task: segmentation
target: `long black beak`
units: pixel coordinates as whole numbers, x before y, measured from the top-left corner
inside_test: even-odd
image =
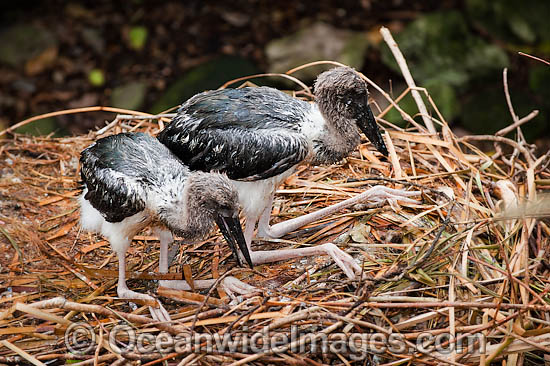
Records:
[[[251,269],[253,265],[248,249],[242,230],[240,222],[238,217],[226,217],[218,215],[215,220],[221,232],[231,249],[236,259],[239,266],[243,266],[239,256],[239,248]]]
[[[359,109],[356,117],[357,125],[366,136],[376,149],[385,156],[388,156],[388,152],[380,131],[377,124],[374,116],[370,107],[366,103],[362,106]]]

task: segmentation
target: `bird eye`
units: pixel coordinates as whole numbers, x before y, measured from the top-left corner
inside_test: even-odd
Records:
[[[341,103],[342,103],[347,107],[349,107],[353,102],[353,100],[349,95],[341,94],[337,96],[337,97]]]

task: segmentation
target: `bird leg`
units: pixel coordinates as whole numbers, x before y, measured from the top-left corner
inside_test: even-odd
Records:
[[[250,254],[252,251],[252,246],[251,248],[252,240],[254,234],[254,230],[258,221],[258,216],[255,215],[253,216],[245,212],[246,221],[245,226],[244,235]],[[269,228],[269,220],[271,212],[272,203],[273,199],[273,195],[272,194],[269,204],[262,214],[259,220],[261,220],[267,212],[267,223],[266,227]],[[264,236],[264,234],[260,234],[260,228],[258,223],[258,236]]]
[[[285,249],[262,251],[252,251],[251,246],[253,232],[256,221],[258,221],[258,236],[270,236],[270,230],[278,225],[269,226],[269,221],[273,197],[272,195],[268,205],[261,215],[259,221],[254,215],[246,215],[245,239],[246,239],[252,261],[255,264],[260,264],[303,257],[318,255],[330,255],[336,263],[350,279],[354,279],[362,273],[361,268],[350,255],[346,253],[333,244],[329,243],[306,248]],[[289,221],[296,222],[297,218]],[[302,226],[300,223],[296,228]],[[282,232],[280,236],[285,235]],[[331,211],[325,215],[332,213]],[[288,221],[283,223],[285,225]]]
[[[232,299],[236,297],[236,294],[244,295],[258,291],[256,287],[247,284],[234,277],[226,277],[221,283],[221,285],[224,290]],[[169,263],[168,252],[168,247],[173,241],[173,236],[171,232],[167,230],[159,229],[156,232],[159,237],[160,243],[159,272],[163,274],[168,272]],[[192,289],[185,280],[160,280],[158,285],[165,287],[180,290],[189,291]],[[204,289],[209,288],[216,282],[216,278],[209,280],[197,280],[193,281],[194,289]]]
[[[320,255],[330,255],[338,266],[342,269],[348,278],[355,279],[363,273],[361,268],[350,255],[340,249],[334,243],[326,243],[319,245],[305,248],[285,249],[262,251],[254,251],[250,252],[251,258],[254,264],[260,264],[309,256]]]
[[[173,237],[172,233],[168,230],[156,228],[155,233],[159,238],[160,244],[159,267],[159,272],[162,274],[168,273],[168,270],[171,259],[169,257],[169,247],[173,242]]]
[[[341,210],[368,200],[374,204],[380,204],[386,200],[391,201],[400,201],[410,203],[417,203],[419,202],[408,197],[420,195],[421,191],[407,191],[394,189],[387,187],[378,185],[373,187],[366,191],[356,196],[336,204],[305,215],[269,226],[269,220],[271,213],[271,203],[262,214],[258,223],[258,237],[278,238],[301,227],[335,213]],[[248,231],[248,219],[246,228]]]
[[[273,236],[274,232],[274,226],[270,226],[269,223],[271,217],[274,195],[274,191],[269,200],[269,202],[259,217],[258,226],[257,236],[263,238],[278,238],[294,230],[290,230],[278,236],[277,237]],[[246,224],[245,233],[245,239],[249,239],[246,235],[248,231],[249,227],[249,221],[247,216]],[[251,237],[254,227],[251,220],[252,228]],[[284,222],[289,222],[293,220],[293,219]]]
[[[166,310],[159,301],[151,296],[133,291],[128,288],[126,282],[126,251],[130,243],[129,242],[122,245],[111,245],[117,254],[119,265],[119,272],[117,288],[117,293],[120,298],[127,299],[134,299],[157,302],[158,307],[149,306],[150,313],[154,320],[161,322],[170,322],[171,318]]]
[[[236,295],[244,295],[260,291],[255,287],[247,284],[232,276],[228,276],[221,281],[222,288],[232,299],[236,298]],[[159,282],[160,286],[178,290],[189,291],[193,290],[185,280],[163,280]],[[193,283],[195,289],[209,289],[216,283],[217,279],[210,279],[208,280],[194,280]]]
[[[260,217],[258,224],[258,237],[278,238],[301,227],[335,213],[345,208],[349,207],[367,200],[380,205],[384,200],[397,201],[397,200],[409,203],[419,203],[408,197],[420,195],[420,191],[407,191],[394,189],[383,186],[375,186],[359,195],[336,204],[311,213],[270,226],[269,221],[271,215],[273,195],[269,204]],[[255,221],[253,217],[247,217],[247,224],[245,233],[245,237],[250,250],[251,258],[254,264],[259,264],[302,257],[316,255],[330,255],[336,263],[350,279],[354,279],[362,272],[360,267],[351,256],[346,253],[333,244],[329,243],[307,248],[287,249],[264,251],[252,251],[250,245]]]

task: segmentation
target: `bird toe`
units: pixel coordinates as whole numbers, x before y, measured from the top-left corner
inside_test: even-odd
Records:
[[[231,276],[224,279],[222,283],[223,288],[226,292],[231,298],[235,298],[235,294],[241,295],[245,295],[259,291],[259,289],[253,286],[247,284],[241,281],[234,277]]]
[[[348,278],[352,279],[356,279],[358,275],[362,272],[361,268],[356,262],[353,257],[342,250],[332,243],[324,244],[324,248],[327,254],[331,256],[337,265],[341,268]]]
[[[164,307],[161,302],[157,300],[158,307],[157,308],[153,307],[150,306],[149,308],[151,315],[155,321],[164,323],[167,322],[171,322],[171,318],[168,312]]]
[[[160,301],[149,295],[136,292],[131,290],[125,289],[118,289],[118,297],[125,299],[134,299],[148,301],[153,301],[157,303],[157,307],[149,306],[150,313],[153,319],[158,322],[170,322],[171,319],[169,314]]]

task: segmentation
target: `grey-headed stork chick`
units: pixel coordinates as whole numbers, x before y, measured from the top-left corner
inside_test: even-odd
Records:
[[[109,239],[113,251],[118,255],[119,269],[117,292],[119,297],[129,299],[154,300],[152,296],[130,290],[126,283],[126,265],[125,254],[134,236],[148,225],[152,225],[159,234],[160,242],[159,273],[168,273],[168,246],[173,240],[172,233],[191,241],[208,235],[215,221],[240,263],[237,246],[250,266],[252,265],[239,220],[239,206],[237,190],[225,174],[192,171],[155,138],[143,133],[122,133],[100,139],[81,152],[81,176],[84,186],[83,192],[79,199],[81,210],[81,224],[84,229],[100,233]],[[230,292],[247,293],[255,289],[233,277],[221,284]],[[151,314],[157,321],[170,321],[169,315],[159,302],[159,307],[150,307]],[[185,281],[162,281],[161,286],[190,289]],[[195,281],[195,288],[208,288],[214,280]]]
[[[179,109],[175,119],[156,137],[193,170],[225,172],[237,187],[246,218],[245,236],[253,263],[257,264],[311,255],[329,254],[351,279],[362,271],[352,257],[330,243],[314,247],[289,250],[261,251],[251,251],[251,242],[256,223],[258,223],[258,236],[276,238],[307,224],[357,203],[367,201],[381,202],[387,199],[408,202],[417,202],[409,198],[420,193],[376,186],[355,197],[325,209],[271,226],[269,224],[273,198],[276,188],[295,171],[298,164],[305,163],[312,165],[332,164],[342,160],[360,144],[360,130],[383,155],[388,154],[385,144],[368,103],[367,84],[356,71],[348,67],[336,67],[319,75],[314,85],[315,103],[310,103],[294,98],[283,92],[267,87],[215,90],[197,94],[185,102]]]

